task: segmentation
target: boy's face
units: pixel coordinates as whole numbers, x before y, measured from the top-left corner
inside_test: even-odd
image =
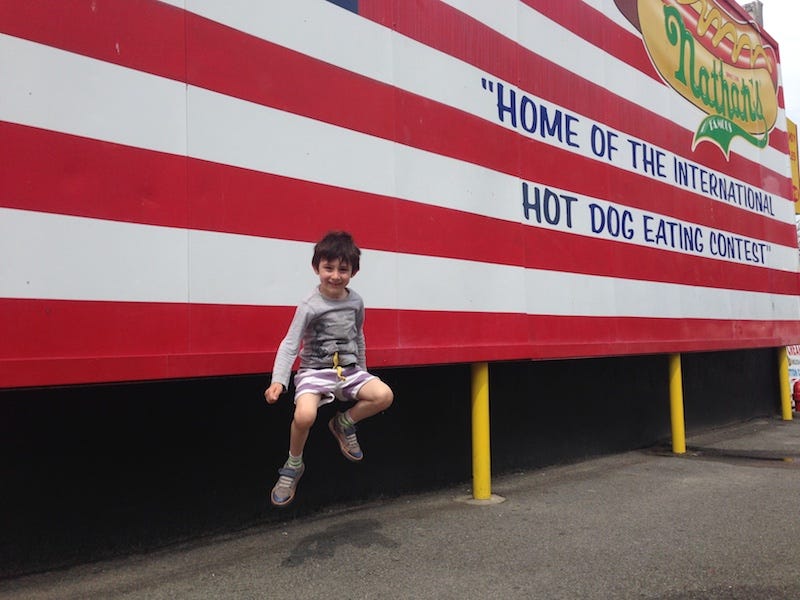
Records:
[[[332,299],[342,299],[347,296],[347,292],[346,288],[352,276],[352,268],[347,262],[343,262],[339,259],[327,260],[329,259],[321,259],[318,267],[313,268],[320,279],[320,292],[325,296]]]

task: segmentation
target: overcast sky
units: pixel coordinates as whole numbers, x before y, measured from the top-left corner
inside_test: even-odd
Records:
[[[800,0],[762,0],[763,8],[764,29],[778,42],[780,53],[782,77],[784,89],[785,106],[788,118],[800,126]],[[747,4],[746,0],[740,0],[739,4]]]

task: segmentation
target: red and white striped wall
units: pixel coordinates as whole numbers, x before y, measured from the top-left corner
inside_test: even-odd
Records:
[[[357,13],[323,0],[194,0],[159,2],[152,0],[0,0],[0,368],[0,388],[267,372],[298,300],[316,284],[310,261],[312,244],[329,229],[349,229],[363,250],[362,270],[351,283],[367,301],[368,363],[375,366],[725,349],[783,345],[800,340],[798,260],[784,112],[763,151],[737,140],[729,158],[708,143],[691,150],[692,135],[703,115],[659,79],[637,33],[609,0],[550,2],[538,0],[359,0]],[[501,109],[512,91],[525,116]],[[643,147],[662,164],[643,166]],[[736,196],[719,197],[722,184]],[[544,117],[552,129],[532,126]],[[598,153],[601,141],[617,148]]]

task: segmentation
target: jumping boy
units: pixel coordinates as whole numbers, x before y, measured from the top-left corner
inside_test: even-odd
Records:
[[[315,245],[312,266],[320,281],[319,286],[299,304],[286,336],[279,346],[272,373],[272,380],[264,395],[268,403],[273,404],[287,389],[293,363],[299,352],[301,365],[295,376],[295,408],[290,430],[289,456],[271,493],[271,503],[282,508],[292,502],[298,482],[305,470],[302,453],[311,427],[316,419],[318,408],[336,399],[356,402],[348,411],[338,413],[329,421],[328,426],[345,458],[356,463],[364,458],[355,433],[357,423],[388,408],[393,400],[393,392],[386,384],[366,370],[365,341],[363,332],[364,312],[363,299],[347,285],[359,270],[361,253],[348,232],[335,231],[329,233]]]

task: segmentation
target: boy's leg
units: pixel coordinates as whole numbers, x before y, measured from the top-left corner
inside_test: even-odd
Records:
[[[271,502],[276,506],[287,506],[294,498],[296,487],[305,469],[302,459],[303,450],[308,437],[309,431],[315,420],[320,397],[318,394],[303,394],[295,400],[295,409],[290,431],[289,457],[284,465],[279,471],[279,477],[271,493]]]
[[[300,396],[296,399],[294,414],[290,430],[290,443],[289,450],[291,455],[296,456],[301,456],[309,434],[310,429],[316,419],[320,396],[319,394],[307,393]]]
[[[379,379],[373,378],[363,385],[356,395],[356,404],[344,413],[339,413],[333,417],[329,423],[330,430],[339,443],[342,454],[349,460],[356,462],[363,459],[363,455],[355,433],[355,423],[372,416],[388,408],[393,400],[393,391]]]

